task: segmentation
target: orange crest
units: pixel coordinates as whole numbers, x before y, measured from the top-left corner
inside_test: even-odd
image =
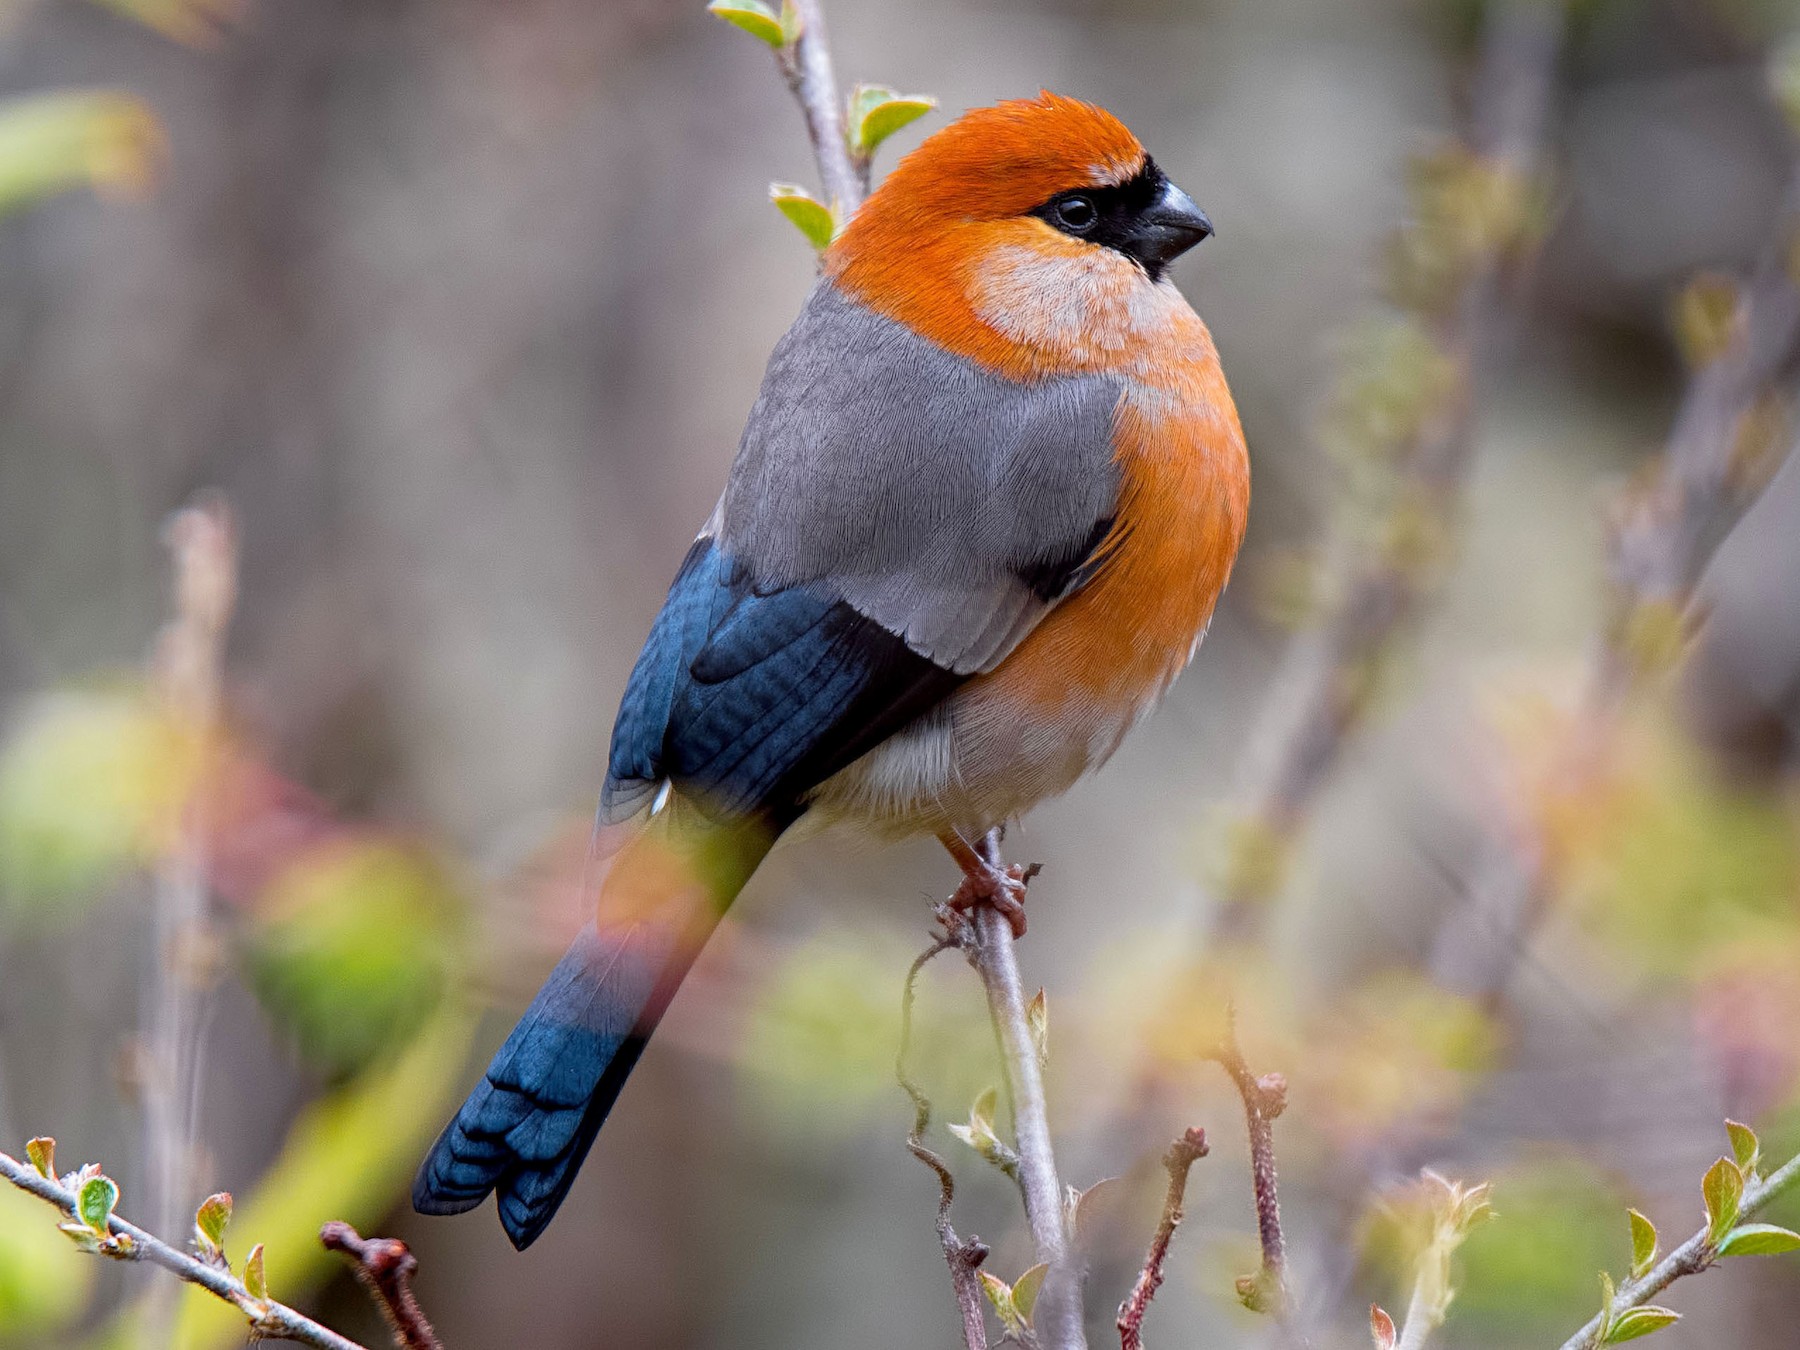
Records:
[[[1025,249],[1095,269],[1089,246],[1059,235],[1029,213],[1062,192],[1125,182],[1144,169],[1147,154],[1135,136],[1113,115],[1093,105],[1044,91],[1038,96],[971,110],[906,155],[858,212],[826,254],[826,273],[858,300],[943,346],[1017,378],[1082,367],[1080,361],[998,332],[977,314],[976,293],[988,285],[980,274],[985,263],[1006,250]],[[1118,258],[1119,285],[1129,280],[1130,264]]]
[[[903,211],[916,225],[921,212],[949,219],[997,219],[1026,213],[1058,193],[1082,186],[1098,186],[1127,180],[1142,167],[1146,152],[1133,134],[1111,113],[1088,103],[1044,91],[1035,99],[1017,99],[969,111],[904,157],[856,219]]]

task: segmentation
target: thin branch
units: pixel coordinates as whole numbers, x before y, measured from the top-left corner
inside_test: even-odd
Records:
[[[800,18],[800,33],[795,43],[777,52],[783,75],[801,108],[826,194],[846,219],[861,203],[869,188],[869,165],[853,161],[845,132],[843,107],[835,77],[819,0],[791,0]]]
[[[1163,1281],[1164,1263],[1175,1232],[1182,1220],[1186,1184],[1192,1164],[1209,1152],[1203,1128],[1188,1128],[1182,1137],[1172,1143],[1164,1158],[1164,1165],[1170,1177],[1161,1217],[1143,1266],[1131,1293],[1120,1307],[1116,1323],[1120,1336],[1121,1350],[1143,1350],[1141,1327],[1150,1302]]]
[[[1233,850],[1255,861],[1234,858],[1216,897],[1215,931],[1240,939],[1252,934],[1282,872],[1271,861],[1302,826],[1368,707],[1369,671],[1421,606],[1430,577],[1400,549],[1340,539],[1332,572],[1346,583],[1327,614],[1292,642],[1269,681],[1270,690],[1239,771]],[[1499,324],[1505,280],[1522,266],[1517,241],[1499,233],[1482,254],[1467,261],[1455,294],[1430,325],[1451,379],[1435,415],[1423,417],[1409,443],[1396,451],[1402,477],[1396,493],[1410,510],[1441,527],[1459,503],[1472,454],[1474,390],[1482,353]],[[1562,43],[1563,5],[1539,0],[1514,0],[1490,7],[1465,144],[1522,205],[1538,175],[1555,67]]]
[[[976,905],[972,918],[976,941],[971,958],[986,991],[1013,1117],[1015,1147],[1019,1157],[1019,1180],[1038,1261],[1049,1267],[1032,1321],[1049,1350],[1085,1350],[1080,1272],[1072,1256],[1064,1210],[1064,1191],[1056,1168],[1037,1048],[1029,1026],[1024,990],[1014,950],[1015,937],[1009,919],[990,903]],[[989,831],[976,850],[992,866],[1003,871],[998,831]]]
[[[1277,1169],[1272,1123],[1286,1108],[1287,1083],[1284,1076],[1275,1072],[1258,1077],[1249,1068],[1237,1041],[1235,1009],[1228,1009],[1225,1035],[1210,1056],[1230,1075],[1242,1101],[1248,1134],[1262,1264],[1258,1274],[1239,1281],[1239,1295],[1250,1308],[1271,1313],[1292,1345],[1305,1343],[1293,1320],[1293,1303],[1287,1283],[1287,1259],[1279,1206]]]
[[[363,1346],[315,1322],[283,1303],[253,1297],[243,1283],[229,1272],[187,1255],[114,1213],[108,1222],[111,1234],[128,1239],[130,1245],[113,1254],[116,1259],[146,1260],[232,1304],[246,1315],[256,1336],[293,1340],[323,1350],[368,1350]],[[0,1177],[60,1209],[72,1219],[78,1219],[74,1192],[0,1151]]]
[[[1395,1350],[1426,1350],[1430,1333],[1438,1324],[1431,1310],[1426,1278],[1422,1275],[1416,1277],[1404,1321]]]
[[[1800,170],[1797,165],[1781,219],[1739,301],[1726,348],[1698,368],[1686,388],[1653,482],[1627,500],[1614,525],[1612,547],[1613,596],[1584,679],[1574,727],[1549,775],[1559,791],[1574,791],[1595,772],[1630,697],[1656,669],[1662,643],[1646,643],[1645,632],[1685,626],[1694,589],[1726,528],[1753,500],[1734,474],[1743,422],[1767,387],[1800,347],[1800,293],[1789,263],[1800,228]],[[1535,821],[1515,819],[1510,830],[1490,832],[1469,879],[1466,900],[1439,932],[1430,961],[1435,977],[1449,989],[1486,1002],[1498,996],[1545,907],[1550,881],[1546,848]]]
[[[1719,1259],[1705,1225],[1639,1279],[1628,1282],[1616,1291],[1612,1306],[1615,1312],[1643,1306],[1677,1279],[1704,1271]],[[1800,1156],[1796,1156],[1767,1177],[1747,1183],[1738,1210],[1740,1219],[1751,1217],[1781,1195],[1800,1184]],[[1593,1350],[1598,1345],[1605,1313],[1597,1315],[1562,1345],[1561,1350]]]
[[[976,1272],[990,1251],[977,1237],[960,1239],[949,1219],[955,1191],[953,1176],[943,1159],[923,1143],[931,1119],[932,1103],[908,1072],[917,978],[925,965],[943,951],[964,945],[966,931],[964,918],[941,904],[937,914],[945,929],[910,965],[903,987],[900,1037],[895,1063],[895,1078],[912,1102],[915,1116],[906,1141],[908,1150],[935,1174],[940,1189],[936,1226],[961,1316],[966,1350],[989,1350],[982,1303],[983,1297]]]
[[[202,1052],[206,994],[213,980],[207,912],[210,835],[205,792],[195,792],[186,806],[177,836],[157,864],[152,887],[152,964],[142,1076],[146,1152],[152,1185],[148,1202],[152,1223],[166,1231],[178,1224],[191,1198],[204,1066]],[[158,636],[152,661],[154,690],[164,710],[202,755],[210,754],[221,718],[224,642],[235,604],[237,584],[237,533],[231,510],[220,495],[208,492],[169,517],[162,532],[172,564],[173,617]],[[166,1329],[175,1307],[159,1287],[145,1312],[151,1324]]]
[[[353,1273],[379,1307],[399,1350],[442,1350],[441,1342],[419,1305],[411,1285],[419,1263],[406,1244],[396,1239],[362,1238],[350,1224],[333,1220],[322,1227],[319,1240],[327,1249],[350,1257]]]

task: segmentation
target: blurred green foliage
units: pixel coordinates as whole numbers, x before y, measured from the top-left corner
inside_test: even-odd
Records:
[[[1623,960],[1654,977],[1678,978],[1698,971],[1710,954],[1737,943],[1784,944],[1794,937],[1800,882],[1800,854],[1790,805],[1765,792],[1728,783],[1679,733],[1660,725],[1640,728],[1627,760],[1611,788],[1586,795],[1579,819],[1565,821],[1561,833],[1569,852],[1568,890],[1584,920],[1612,960]]]
[[[1499,1220],[1472,1230],[1459,1255],[1459,1280],[1454,1308],[1441,1336],[1446,1347],[1499,1347],[1557,1344],[1594,1312],[1597,1270],[1625,1268],[1630,1252],[1626,1202],[1600,1173],[1572,1159],[1548,1158],[1500,1173],[1493,1179]],[[1373,1217],[1365,1233],[1366,1254],[1401,1307],[1412,1279],[1406,1246],[1391,1214]]]
[[[0,750],[0,916],[44,922],[66,920],[124,870],[148,860],[171,829],[194,784],[202,753],[195,738],[161,715],[142,693],[129,689],[92,689],[50,693],[25,704],[12,718]]]
[[[42,1346],[51,1335],[71,1323],[86,1305],[95,1277],[95,1268],[56,1230],[54,1211],[47,1211],[42,1201],[10,1186],[0,1185],[0,1346]]]
[[[742,1051],[756,1108],[773,1128],[814,1138],[852,1134],[873,1118],[893,1119],[904,1103],[895,1079],[895,1052],[899,1041],[901,980],[915,952],[897,935],[839,932],[824,932],[786,952],[770,978],[760,984],[746,1024]],[[990,1038],[969,1031],[986,1023],[973,976],[955,988],[954,976],[967,974],[955,953],[947,953],[921,974],[912,1035],[911,1072],[940,1103],[939,1118],[953,1118],[997,1074]]]
[[[1309,1104],[1309,1123],[1341,1146],[1360,1147],[1381,1140],[1428,1134],[1458,1110],[1499,1049],[1499,1033],[1489,1017],[1473,1002],[1441,989],[1416,970],[1394,969],[1379,974],[1339,998],[1316,1022],[1291,1076]]]
[[[67,91],[15,99],[0,105],[0,216],[55,192],[86,184],[109,194],[132,196],[147,192],[165,148],[162,130],[152,111],[138,98],[113,91]]]
[[[270,1279],[279,1298],[294,1301],[342,1268],[339,1259],[321,1246],[317,1233],[326,1220],[341,1219],[365,1230],[379,1222],[405,1188],[420,1155],[461,1093],[460,1073],[473,1037],[477,1017],[459,1002],[451,1000],[393,1060],[379,1063],[300,1112],[279,1154],[250,1195],[236,1202],[231,1230],[265,1246]],[[219,1350],[244,1343],[243,1314],[196,1288],[188,1287],[173,1343],[176,1350]],[[133,1345],[129,1315],[115,1327],[108,1344]]]
[[[294,1035],[306,1059],[335,1077],[355,1072],[416,1031],[440,1004],[462,947],[462,900],[446,871],[425,850],[370,838],[333,842],[302,853],[269,885],[260,905],[261,920],[247,932],[247,972],[253,989],[276,1020]]]

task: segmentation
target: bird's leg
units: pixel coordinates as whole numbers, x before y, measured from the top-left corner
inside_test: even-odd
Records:
[[[953,910],[966,911],[983,902],[990,904],[1008,921],[1016,940],[1026,933],[1026,917],[1023,903],[1028,882],[1040,869],[1038,865],[1005,865],[998,855],[998,830],[983,837],[980,846],[972,846],[956,832],[946,832],[938,837],[963,872],[963,880],[948,902]]]

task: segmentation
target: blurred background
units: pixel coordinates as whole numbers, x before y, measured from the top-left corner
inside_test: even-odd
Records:
[[[422,1301],[450,1347],[951,1347],[959,1330],[932,1224],[936,1186],[902,1146],[909,1110],[892,1077],[902,976],[953,876],[940,850],[829,835],[778,849],[691,977],[546,1240],[515,1255],[490,1212],[421,1221],[404,1200],[413,1166],[581,919],[580,867],[617,697],[666,585],[718,491],[769,351],[813,282],[811,249],[765,200],[770,179],[814,181],[801,123],[765,48],[687,0],[11,0],[0,13],[0,1148],[54,1134],[63,1167],[98,1160],[122,1186],[121,1213],[178,1240],[208,1192],[233,1191],[232,1255],[263,1241],[272,1291],[370,1344],[385,1343],[375,1313],[314,1237],[334,1217],[413,1244]],[[1437,1344],[1493,1350],[1562,1344],[1629,1264],[1625,1205],[1686,1236],[1728,1115],[1755,1124],[1772,1159],[1800,1144],[1800,475],[1793,444],[1799,10],[1758,0],[835,0],[827,11],[839,73],[941,100],[885,149],[879,168],[962,108],[1052,87],[1116,110],[1220,227],[1174,274],[1213,329],[1252,444],[1256,495],[1245,556],[1196,665],[1105,771],[1013,832],[1011,856],[1043,862],[1022,962],[1049,993],[1051,1106],[1067,1181],[1119,1177],[1088,1240],[1094,1344],[1103,1344],[1158,1212],[1161,1149],[1188,1124],[1212,1137],[1147,1335],[1155,1343],[1254,1347],[1272,1333],[1232,1292],[1257,1259],[1239,1103],[1203,1051],[1227,990],[1253,1067],[1291,1080],[1278,1138],[1295,1285],[1317,1346],[1365,1346],[1367,1303],[1405,1307],[1410,1276],[1392,1189],[1423,1165],[1494,1186],[1499,1213],[1457,1255],[1458,1298]],[[0,1189],[0,1345],[238,1345],[243,1320],[149,1271],[80,1256],[37,1201]],[[948,957],[921,978],[915,1063],[961,1183],[955,1220],[1009,1280],[1033,1259],[1008,1182],[942,1132],[998,1074],[975,977]],[[1800,1313],[1800,1262],[1746,1259],[1675,1287],[1667,1347],[1791,1347]]]

